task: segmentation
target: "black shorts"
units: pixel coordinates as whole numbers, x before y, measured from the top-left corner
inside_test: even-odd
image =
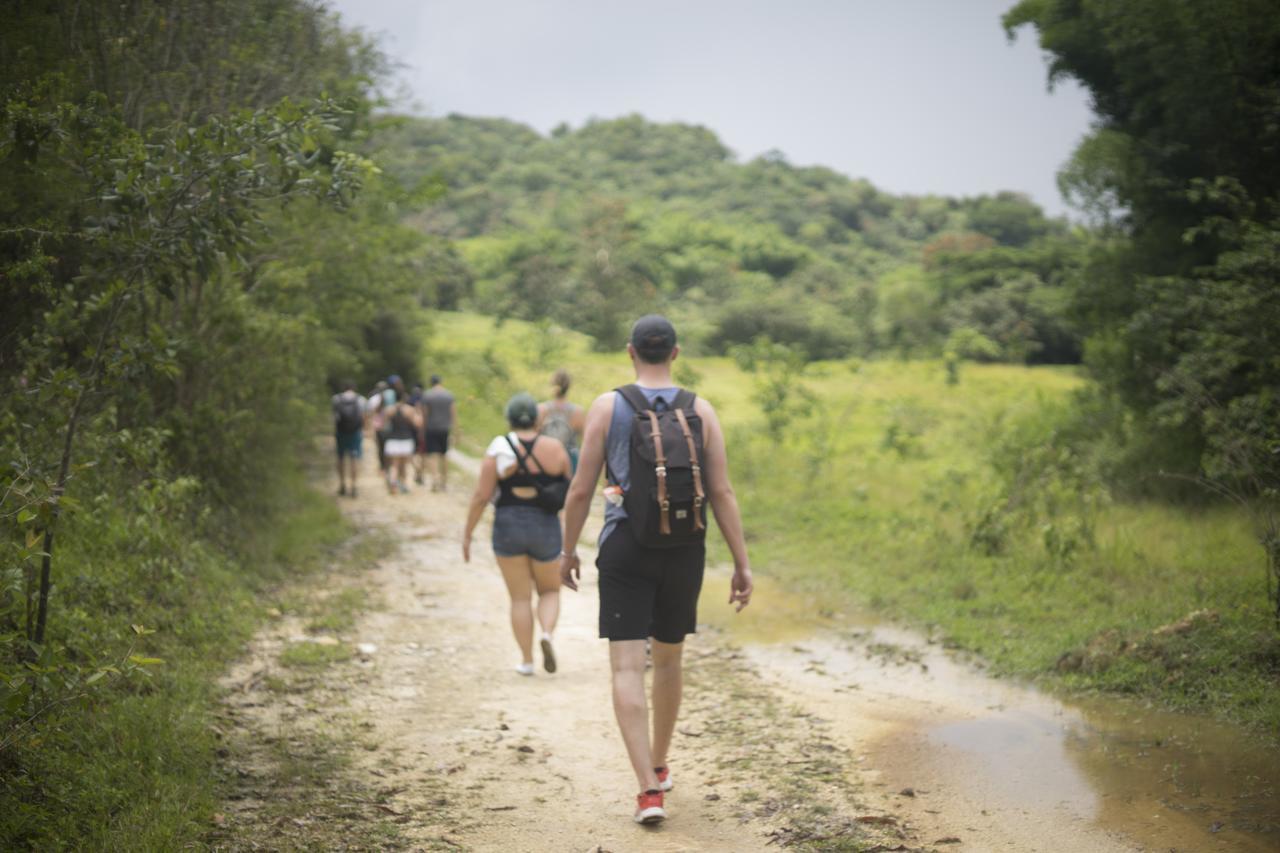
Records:
[[[624,519],[609,535],[600,548],[597,559],[600,601],[599,636],[614,641],[652,638],[665,643],[681,643],[687,634],[696,632],[697,604],[705,567],[705,543],[700,543],[672,548],[650,548],[638,543]]]
[[[437,431],[429,430],[425,432],[425,453],[430,455],[435,454],[446,454],[448,449],[449,430]]]

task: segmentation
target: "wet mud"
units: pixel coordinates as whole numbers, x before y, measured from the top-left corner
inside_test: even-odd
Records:
[[[736,621],[713,603],[709,618],[736,639],[765,676],[798,691],[833,722],[833,732],[854,747],[873,791],[924,826],[937,819],[940,831],[963,819],[970,843],[982,849],[1045,850],[1280,851],[1280,751],[1237,729],[1200,716],[1170,713],[1114,698],[1061,699],[1030,686],[990,677],[975,665],[921,636],[864,615],[841,614],[815,619],[819,606],[764,583],[758,599],[769,606]]]

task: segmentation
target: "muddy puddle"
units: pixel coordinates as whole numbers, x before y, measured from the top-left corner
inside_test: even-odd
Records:
[[[917,634],[860,615],[823,613],[822,603],[802,599],[764,581],[758,584],[757,605],[734,617],[722,602],[728,577],[709,577],[703,598],[704,619],[739,643],[766,678],[800,693],[796,699],[825,715],[857,757],[874,803],[903,816],[924,833],[960,838],[964,849],[1067,851],[1081,850],[1280,851],[1280,753],[1233,728],[1202,717],[1161,712],[1121,699],[1060,699],[1028,686],[994,678]]]

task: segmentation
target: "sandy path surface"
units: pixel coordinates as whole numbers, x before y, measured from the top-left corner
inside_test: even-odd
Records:
[[[792,845],[809,849],[1133,851],[1071,808],[1011,806],[980,770],[918,752],[928,747],[908,736],[925,719],[966,714],[963,698],[916,689],[901,663],[806,641],[758,642],[717,628],[730,618],[714,602],[727,594],[727,575],[711,573],[703,590],[709,624],[687,646],[686,701],[671,760],[676,787],[667,800],[670,819],[654,831],[631,822],[635,785],[611,714],[606,645],[596,637],[594,553],[585,548],[582,592],[565,591],[557,642],[560,672],[521,678],[513,669],[519,655],[508,626],[506,593],[488,544],[488,512],[477,533],[471,564],[463,564],[458,543],[471,482],[455,476],[446,495],[421,489],[391,498],[368,471],[360,498],[341,503],[360,531],[397,540],[399,547],[363,573],[342,566],[310,584],[310,594],[323,600],[357,585],[373,604],[339,632],[308,630],[304,619],[286,613],[257,639],[249,656],[229,674],[227,724],[242,733],[235,772],[246,780],[229,806],[219,849],[383,849],[748,851]],[[306,745],[321,735],[348,753],[307,799],[295,796],[306,773],[296,768],[281,772],[282,763],[303,761]],[[286,650],[309,642],[353,649],[318,675],[300,677],[280,663]],[[767,583],[750,608],[762,614],[772,607]],[[841,660],[871,660],[855,672],[841,670]],[[292,798],[300,803],[292,813],[270,806]]]

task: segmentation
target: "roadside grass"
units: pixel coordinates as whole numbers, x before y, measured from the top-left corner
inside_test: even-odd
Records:
[[[215,815],[213,826],[202,839],[203,847],[216,851],[280,850],[370,850],[403,849],[400,827],[395,823],[396,812],[387,804],[396,791],[360,781],[352,769],[352,749],[361,732],[358,723],[334,721],[319,731],[294,728],[275,737],[259,731],[231,745],[226,761],[236,769],[224,787],[230,805],[239,809],[233,813]]]
[[[1040,679],[1071,690],[1130,694],[1184,710],[1209,712],[1274,738],[1280,730],[1280,638],[1269,617],[1261,549],[1244,515],[1232,507],[1194,507],[1114,500],[1087,482],[1040,471],[1011,500],[1008,479],[997,472],[1038,452],[1084,382],[1070,369],[965,364],[956,385],[948,384],[944,365],[935,361],[824,362],[810,365],[801,379],[817,400],[810,413],[798,412],[776,443],[765,432],[755,392],[759,381],[728,358],[681,355],[676,376],[714,401],[729,436],[733,480],[743,511],[755,570],[814,600],[816,610],[869,608],[917,626],[947,643],[975,652],[1000,674]],[[591,352],[589,338],[564,330],[467,314],[445,314],[428,346],[427,365],[458,393],[464,447],[476,452],[505,427],[501,406],[517,389],[548,397],[551,370],[564,366],[575,378],[570,398],[586,406],[597,393],[632,380],[626,355]],[[1207,617],[1181,631],[1160,631],[1199,610]],[[1036,512],[993,512],[1021,501],[1042,504]],[[712,560],[729,559],[716,536],[709,538]]]
[[[281,508],[269,517],[228,519],[217,529],[195,536],[190,518],[133,515],[105,505],[74,516],[63,536],[50,634],[71,649],[115,644],[122,655],[133,640],[132,623],[156,631],[141,638],[135,652],[162,660],[146,678],[115,679],[88,701],[67,705],[44,716],[37,730],[0,754],[0,845],[8,849],[173,850],[190,846],[206,831],[223,794],[218,782],[220,734],[214,722],[219,696],[218,678],[266,616],[274,586],[314,570],[351,532],[331,500],[311,490],[300,473],[289,480],[273,478],[269,505]]]
[[[279,660],[283,666],[304,669],[322,668],[338,662],[350,659],[352,655],[351,650],[342,644],[334,645],[327,645],[311,642],[300,642],[291,644],[282,651]]]
[[[357,616],[369,607],[369,596],[367,590],[362,587],[348,587],[339,590],[312,605],[309,609],[309,617],[306,628],[309,633],[339,635],[353,629]]]

